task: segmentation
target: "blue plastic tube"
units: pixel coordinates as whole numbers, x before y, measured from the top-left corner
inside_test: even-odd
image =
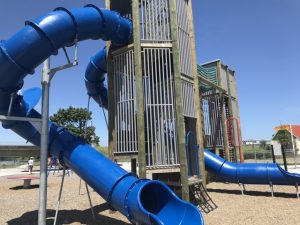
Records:
[[[87,89],[88,95],[92,97],[98,104],[106,109],[107,109],[108,105],[108,93],[106,87],[104,86],[105,76],[107,72],[106,50],[106,46],[100,51],[95,55],[95,56],[91,58],[90,62],[87,67],[85,74],[85,84]]]
[[[114,208],[126,215],[129,220],[147,225],[153,224],[166,225],[196,225],[204,223],[201,214],[195,206],[181,200],[165,185],[159,181],[140,180],[134,174],[128,173],[94,149],[83,140],[74,136],[66,130],[49,122],[49,153],[59,158],[61,162],[71,168],[81,177]],[[78,41],[89,39],[98,39],[111,40],[115,46],[120,46],[128,42],[131,37],[131,22],[116,13],[90,5],[84,8],[70,10],[59,8],[33,21],[27,21],[26,26],[6,41],[1,42],[0,47],[0,114],[7,114],[11,94],[21,89],[24,77],[29,73],[33,73],[35,68],[52,54],[56,54],[59,48],[71,45]],[[26,95],[16,97],[12,106],[12,116],[27,116],[33,118],[41,118],[40,113],[32,109],[40,92],[36,91],[29,91]],[[2,121],[3,127],[12,130],[33,144],[40,145],[40,134],[30,122]],[[89,89],[92,96],[97,91],[96,86],[100,84],[100,92],[103,96],[101,89],[102,78],[85,77],[89,85],[94,81],[95,86]],[[91,70],[102,68],[96,64],[100,68],[91,68]]]
[[[247,184],[263,184],[286,185],[293,185],[300,184],[300,174],[290,173],[282,169],[278,164],[274,163],[235,163],[229,162],[222,158],[205,149],[204,154],[205,167],[207,171],[211,172],[219,176],[223,180],[227,182]]]

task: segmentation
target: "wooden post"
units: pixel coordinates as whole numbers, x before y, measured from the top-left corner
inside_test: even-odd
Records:
[[[244,158],[242,144],[242,134],[241,127],[240,112],[239,107],[238,94],[237,87],[235,87],[236,89],[235,93],[236,93],[235,99],[236,103],[237,115],[238,123],[239,121],[238,131],[240,139],[239,141],[240,145],[240,161],[243,162],[244,162]],[[233,75],[236,80],[236,75],[234,70],[233,72]]]
[[[109,159],[113,161],[114,160],[115,140],[115,110],[114,81],[114,76],[112,73],[112,57],[109,50],[110,48],[111,43],[109,40],[106,45],[107,47],[107,69],[108,89],[108,117],[108,155]],[[110,0],[106,0],[105,2],[107,10],[108,9],[110,9]]]
[[[139,8],[139,1],[133,0],[132,3],[132,13],[133,29],[134,51],[135,76],[136,84],[136,89],[137,119],[137,125],[138,141],[137,139],[138,145],[138,155],[139,177],[142,178],[146,178],[146,164],[145,141],[145,131],[144,122],[143,87],[143,81],[141,51],[140,31]]]
[[[180,61],[179,56],[178,33],[177,19],[176,10],[176,0],[169,0],[170,18],[171,29],[172,43],[173,68],[174,78],[174,82],[175,90],[174,88],[175,96],[176,120],[176,126],[178,145],[180,161],[180,173],[182,189],[182,199],[188,201],[189,201],[189,189],[188,185],[187,166],[187,158],[185,148],[185,128],[183,112],[183,103],[181,89],[181,84]]]
[[[227,64],[226,67],[226,74],[227,86],[228,102],[229,114],[229,118],[233,118],[233,112],[232,101],[231,90],[230,83],[229,70]],[[235,145],[234,146],[234,156],[235,156],[237,151],[236,144],[238,141],[235,137],[236,132],[239,132],[236,129],[236,128],[238,125],[237,123],[235,128],[234,124],[234,120],[232,120],[232,139]],[[235,157],[235,160],[237,160],[237,158]]]
[[[137,162],[136,158],[131,158],[131,171],[132,173],[137,174]]]
[[[223,139],[224,151],[226,160],[229,160],[229,145],[227,129],[226,122],[226,113],[224,109],[224,106],[221,106],[221,119],[223,134]],[[221,76],[221,62],[219,61],[217,61],[217,76],[218,84],[220,87],[222,83]],[[223,86],[222,88],[224,88]]]
[[[190,41],[192,62],[192,70],[194,81],[194,91],[195,105],[196,117],[197,123],[196,121],[197,142],[199,146],[199,152],[198,150],[199,159],[199,163],[200,171],[203,182],[204,188],[206,185],[206,177],[204,161],[204,140],[203,123],[204,125],[203,117],[202,100],[202,96],[199,89],[198,73],[197,68],[197,63],[196,50],[195,39],[194,24],[192,8],[192,1],[190,0],[188,2],[187,14],[188,14],[189,29]]]

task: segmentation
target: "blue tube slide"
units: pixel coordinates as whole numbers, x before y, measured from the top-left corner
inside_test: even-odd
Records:
[[[227,182],[246,184],[262,184],[285,185],[295,185],[300,184],[300,174],[291,173],[284,170],[276,163],[235,163],[229,162],[222,158],[205,149],[204,154],[205,167],[207,171],[211,172],[219,176],[223,180]]]
[[[130,221],[148,225],[152,224],[157,225],[195,225],[204,224],[202,216],[196,207],[180,199],[164,184],[158,181],[142,180],[121,168],[94,149],[83,140],[73,135],[61,127],[49,122],[49,153],[59,158],[61,162],[72,169],[82,178],[114,208],[124,214]],[[56,54],[59,48],[71,45],[75,42],[90,39],[96,39],[111,40],[115,46],[125,45],[131,36],[131,22],[121,17],[118,13],[88,5],[84,8],[69,10],[62,8],[58,8],[54,11],[33,21],[27,21],[26,26],[9,39],[0,43],[0,114],[6,114],[10,104],[10,96],[22,88],[25,76],[29,73],[33,73],[35,68],[51,55]],[[11,115],[24,117],[41,118],[41,114],[32,108],[37,101],[36,96],[41,93],[37,89],[24,92],[24,96],[16,94],[11,109]],[[11,129],[22,137],[35,145],[40,145],[40,134],[30,122],[2,121],[2,126],[7,129]],[[101,89],[102,77],[98,80],[92,80],[93,76],[85,78],[88,86],[93,87],[92,83],[100,84],[100,92],[91,92],[99,89],[91,89],[90,95],[102,94],[105,92]]]
[[[90,62],[87,67],[85,74],[85,84],[87,89],[88,95],[92,97],[100,106],[105,108],[106,110],[108,107],[108,93],[106,87],[104,86],[105,76],[107,72],[106,50],[106,46],[104,48],[91,58]]]

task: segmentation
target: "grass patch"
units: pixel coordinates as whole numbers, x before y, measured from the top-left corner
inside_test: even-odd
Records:
[[[246,145],[245,147],[245,145],[241,148],[243,148],[243,152],[246,153],[263,153],[261,154],[266,153],[271,153],[271,150],[268,150],[264,148],[259,147],[261,146],[253,145],[255,146],[250,145]]]
[[[99,146],[95,148],[98,150],[98,151],[106,156],[108,156],[108,147],[106,146]]]

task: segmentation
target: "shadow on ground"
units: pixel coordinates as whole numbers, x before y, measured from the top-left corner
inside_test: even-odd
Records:
[[[11,190],[24,190],[23,185],[19,186],[17,186],[9,188]],[[30,185],[30,187],[28,188],[25,189],[34,189],[39,188],[39,184],[34,184],[36,185]]]
[[[214,192],[215,193],[220,193],[236,195],[242,195],[240,190],[233,190],[219,189],[215,189],[207,188],[207,191],[210,193]],[[248,190],[244,191],[245,196],[246,195],[255,196],[260,196],[271,197],[271,192],[253,191],[249,191]],[[290,193],[276,192],[276,189],[274,192],[274,197],[289,198],[297,198],[296,192],[295,194]]]
[[[103,203],[103,204],[93,207],[95,214],[95,220],[93,220],[91,209],[87,209],[82,211],[78,210],[60,210],[58,214],[57,225],[65,224],[69,224],[74,223],[80,225],[80,224],[93,225],[101,225],[105,224],[114,225],[128,225],[128,223],[109,217],[103,215],[99,215],[99,213],[108,209],[109,209],[107,203]],[[36,210],[34,211],[26,212],[21,216],[17,218],[12,219],[6,222],[9,225],[38,225],[38,211]],[[55,210],[47,210],[47,220],[46,225],[52,225],[54,221]]]

